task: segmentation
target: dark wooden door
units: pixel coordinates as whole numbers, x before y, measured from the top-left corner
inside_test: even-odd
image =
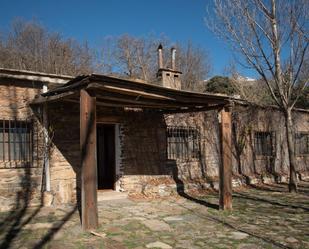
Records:
[[[99,124],[97,126],[97,164],[98,170],[97,174],[98,178],[98,189],[114,189],[115,179],[115,125]]]

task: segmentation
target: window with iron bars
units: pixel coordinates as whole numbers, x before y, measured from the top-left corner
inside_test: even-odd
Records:
[[[274,146],[275,136],[275,132],[266,132],[256,131],[254,134],[254,145],[255,155],[260,156],[273,156],[274,152]]]
[[[183,160],[194,160],[199,159],[200,155],[200,134],[198,129],[194,127],[187,127],[167,126],[167,149],[168,159],[172,159],[174,160],[178,159]]]
[[[295,154],[298,155],[308,155],[309,153],[309,133],[303,132],[297,132],[295,135]]]
[[[5,120],[0,120],[0,162],[6,162],[19,161],[27,163],[31,161],[32,138],[31,129],[32,125],[30,121]]]

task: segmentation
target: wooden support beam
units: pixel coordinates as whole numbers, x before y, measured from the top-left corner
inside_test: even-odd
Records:
[[[135,90],[140,90],[146,93],[157,94],[166,97],[176,99],[174,100],[179,101],[191,103],[193,98],[196,101],[200,101],[205,104],[205,102],[210,103],[216,104],[217,100],[221,100],[225,101],[228,97],[226,96],[215,94],[200,93],[184,91],[180,91],[175,89],[166,88],[161,86],[152,85],[147,83],[135,82],[131,80],[127,79],[122,79],[108,76],[92,74],[90,77],[90,81],[106,85],[123,88]]]
[[[175,100],[172,98],[166,97],[161,95],[148,93],[141,91],[126,89],[125,89],[118,87],[102,85],[93,83],[94,84],[90,84],[89,88],[96,86],[96,87],[105,91],[115,92],[116,93],[120,93],[133,96],[140,96],[146,98],[164,100]]]
[[[183,109],[179,108],[174,110],[163,110],[162,113],[165,114],[182,113],[189,113],[205,111],[215,110],[222,109],[224,105],[225,104],[220,104],[216,105],[209,106],[195,107],[191,107],[187,109]]]
[[[97,194],[97,172],[96,149],[96,98],[89,95],[88,91],[82,90],[80,92],[80,135],[81,157],[81,197],[82,219],[82,226],[84,230],[96,229],[98,226]]]
[[[69,91],[67,92],[62,93],[55,95],[49,96],[45,96],[45,97],[41,95],[32,101],[31,104],[39,104],[47,102],[51,102],[62,101],[64,99],[72,97],[77,96],[78,93],[74,92],[76,91]]]
[[[220,209],[225,210],[232,210],[232,152],[231,148],[232,144],[231,139],[231,130],[232,126],[231,121],[231,107],[229,106],[223,108],[220,113],[221,113],[221,150],[222,158],[219,170],[219,205]]]

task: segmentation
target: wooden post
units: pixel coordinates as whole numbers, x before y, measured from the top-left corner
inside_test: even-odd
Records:
[[[97,194],[97,172],[96,149],[96,98],[89,95],[89,93],[85,90],[80,90],[80,135],[81,157],[81,197],[82,219],[82,226],[84,230],[96,229],[98,226]]]
[[[221,152],[222,158],[219,170],[219,205],[220,209],[225,210],[232,210],[232,152],[231,148],[232,144],[231,137],[231,108],[229,105],[228,107],[224,107],[221,112]]]

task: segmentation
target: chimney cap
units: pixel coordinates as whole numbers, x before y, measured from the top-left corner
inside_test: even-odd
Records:
[[[158,47],[158,50],[163,49],[163,47],[161,43],[160,43]]]

